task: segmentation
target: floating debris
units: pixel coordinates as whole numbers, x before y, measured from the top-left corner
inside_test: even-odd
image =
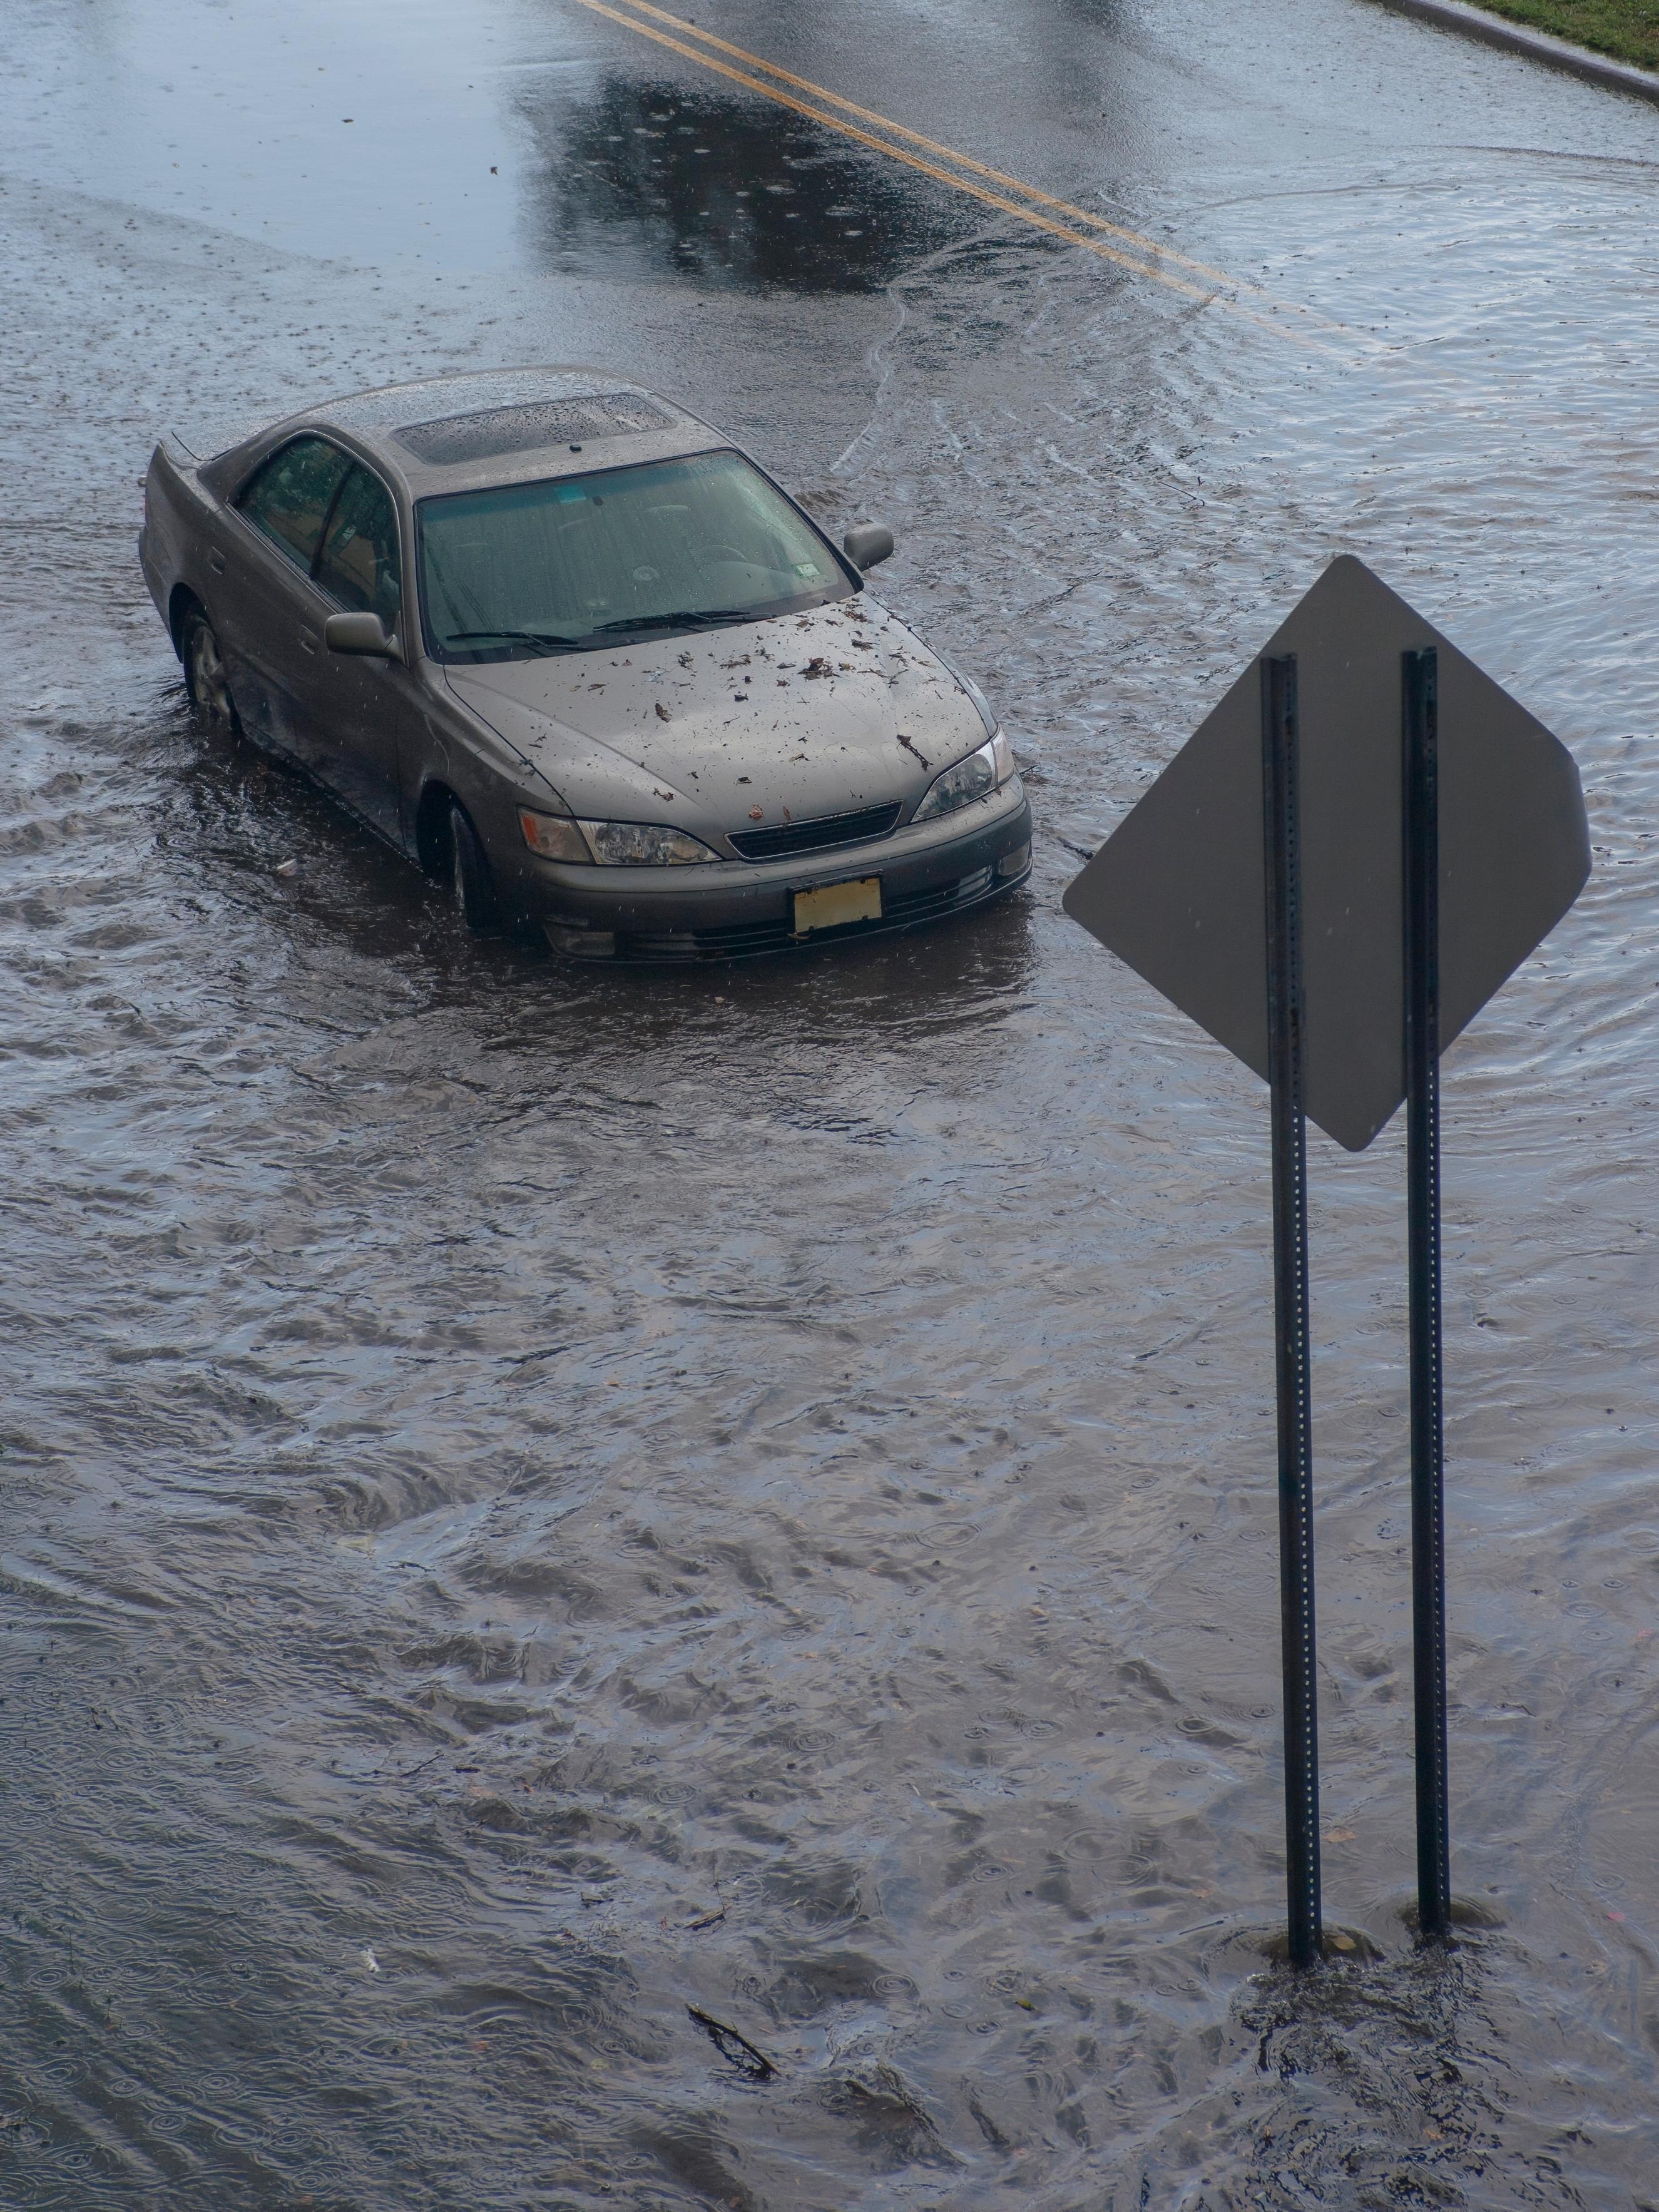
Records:
[[[778,2070],[770,2060],[736,2029],[694,2006],[687,2006],[689,2016],[708,2033],[724,2059],[756,2081],[769,2079]]]

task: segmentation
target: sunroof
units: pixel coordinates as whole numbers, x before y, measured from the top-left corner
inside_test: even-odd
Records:
[[[674,418],[642,395],[623,392],[531,403],[447,417],[399,428],[392,434],[422,460],[436,466],[474,461],[566,443],[672,428]]]

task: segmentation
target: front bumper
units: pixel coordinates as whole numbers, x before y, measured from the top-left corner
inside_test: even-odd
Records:
[[[1024,881],[1030,872],[1031,819],[1029,805],[1017,780],[995,796],[963,811],[974,817],[949,836],[901,831],[887,838],[791,861],[656,869],[580,868],[540,863],[532,915],[556,951],[573,957],[615,960],[695,961],[731,959],[911,929],[988,902]],[[797,936],[793,928],[793,892],[872,876],[882,878],[882,916]]]

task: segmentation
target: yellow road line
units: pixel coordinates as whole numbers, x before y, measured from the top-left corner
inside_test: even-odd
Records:
[[[599,0],[578,0],[579,5],[626,28],[842,136],[855,141],[1051,235],[1204,305],[1212,304],[1285,340],[1333,351],[1306,331],[1291,331],[1206,288],[1201,288],[1038,210],[1021,204],[890,142],[715,58]],[[1173,259],[1235,289],[1234,281],[1176,255],[1167,254],[1155,243],[1105,224],[1114,234],[1131,240],[1159,259]],[[938,149],[946,157],[988,177],[1001,175],[945,148]],[[1030,198],[1059,207],[1067,207],[1009,178],[1009,185]],[[872,116],[883,128],[915,143],[933,144],[897,125]],[[852,103],[839,102],[837,96],[811,87],[816,95],[851,109]],[[1094,224],[1102,221],[1077,210],[1083,220]],[[650,12],[665,21],[678,21],[653,8]],[[684,27],[693,37],[704,36],[689,24]],[[756,65],[770,70],[773,65],[757,61]],[[790,82],[805,85],[806,81],[790,78]],[[1309,310],[1292,310],[1305,316]]]
[[[729,42],[645,0],[624,0],[625,6],[768,74],[880,130],[1075,221],[1107,233],[1127,244],[1231,289],[1250,294],[1292,312],[1327,322],[1307,307],[1278,301],[1264,290],[1114,222],[1096,213],[1047,193],[944,143],[933,140]],[[1340,330],[1344,325],[1328,323],[1328,327]]]

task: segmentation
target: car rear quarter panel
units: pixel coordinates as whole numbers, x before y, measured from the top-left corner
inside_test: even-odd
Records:
[[[208,526],[216,503],[199,481],[196,459],[177,440],[168,436],[159,441],[152,455],[145,483],[145,520],[141,541],[141,562],[149,590],[178,651],[182,644],[180,617],[181,592],[188,592],[206,605],[210,597],[207,570]]]

